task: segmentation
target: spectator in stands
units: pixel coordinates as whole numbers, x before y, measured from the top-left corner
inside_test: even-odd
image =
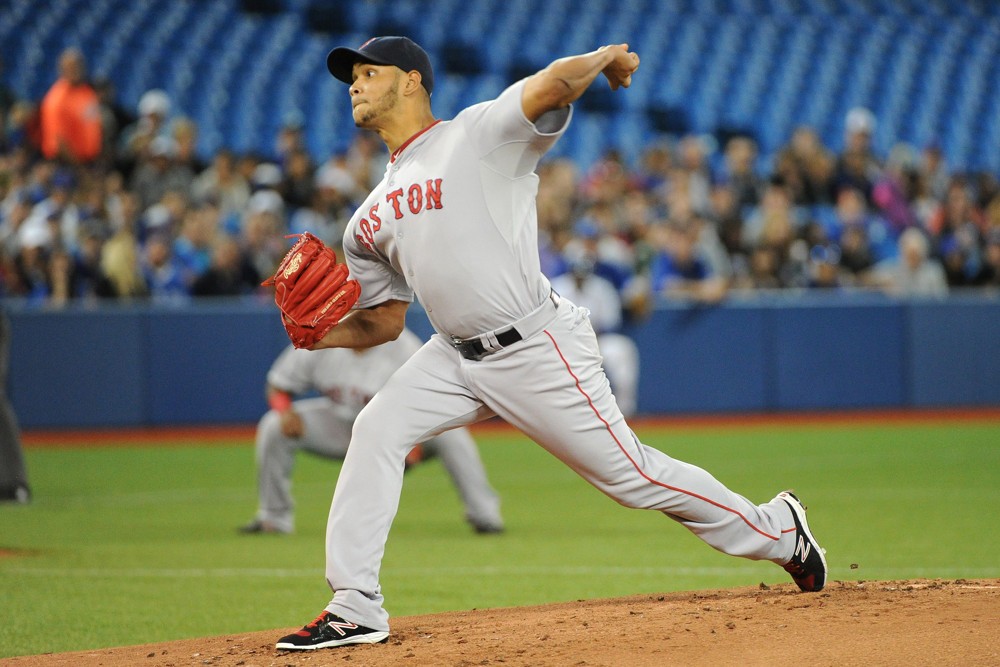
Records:
[[[304,116],[301,111],[294,110],[287,113],[284,117],[275,142],[274,162],[287,168],[287,158],[294,153],[306,150]]]
[[[987,235],[983,256],[984,256],[984,265],[980,283],[994,290],[1000,288],[1000,227],[995,227],[990,230]]]
[[[929,195],[937,201],[944,201],[951,179],[940,143],[933,141],[926,145],[923,151],[920,167],[920,171],[927,184]]]
[[[76,235],[67,246],[74,256],[78,255],[84,236],[89,236],[98,239],[102,242],[114,233],[103,179],[93,175],[85,175],[81,180],[75,195],[76,207],[79,220]]]
[[[126,175],[130,177],[133,167],[148,157],[153,140],[159,137],[169,137],[168,121],[171,109],[171,99],[164,90],[152,89],[147,91],[141,96],[137,107],[138,119],[122,131],[119,150],[120,161]]]
[[[241,248],[238,240],[227,234],[220,234],[214,242],[211,263],[207,271],[196,279],[191,289],[192,295],[196,297],[236,296],[254,293],[259,288],[260,276]]]
[[[970,259],[968,250],[964,245],[960,244],[956,236],[950,235],[941,240],[937,247],[937,252],[944,270],[947,282],[950,288],[961,288],[968,287],[978,284],[982,281],[982,271],[984,267],[981,261],[981,257],[977,255],[974,262]]]
[[[951,266],[951,283],[957,286],[963,286],[975,282],[975,278],[982,266],[982,233],[985,227],[985,219],[982,213],[975,205],[970,186],[964,178],[954,178],[948,188],[946,198],[928,222],[928,230],[936,242],[937,256],[944,257],[948,253]]]
[[[148,296],[148,291],[139,262],[140,250],[137,238],[131,230],[122,228],[103,245],[101,257],[101,271],[109,280],[117,299],[126,300]]]
[[[74,258],[62,247],[51,250],[48,262],[48,288],[49,292],[46,306],[54,308],[64,307],[75,295],[75,287],[76,279]]]
[[[40,108],[41,152],[46,158],[57,159],[72,164],[85,164],[93,162],[100,154],[102,146],[102,133],[100,107],[97,93],[85,80],[86,64],[83,54],[79,49],[71,48],[62,52],[58,62],[59,77],[43,98]]]
[[[273,274],[287,250],[284,237],[286,230],[284,219],[284,205],[280,196],[274,190],[260,190],[253,195],[247,209],[243,225],[242,238],[244,242],[244,251],[258,275],[268,276]]]
[[[356,186],[356,190],[350,194],[352,198],[360,195],[360,202],[378,184],[384,175],[389,156],[384,144],[374,132],[362,130],[356,133],[345,155],[338,155],[334,156],[338,164],[345,166],[351,174]]]
[[[28,195],[21,193],[15,193],[3,202],[2,213],[0,220],[0,249],[5,260],[11,260],[20,248],[19,238],[24,223],[29,219],[32,209]]]
[[[86,228],[81,233],[80,244],[74,258],[73,282],[72,295],[76,298],[92,301],[96,299],[108,299],[116,297],[115,289],[101,267],[101,260],[105,237],[91,228]]]
[[[873,213],[862,191],[854,187],[846,186],[839,193],[833,219],[826,227],[827,236],[834,242],[839,242],[846,229],[858,229],[864,235],[866,243],[876,263],[894,257],[898,252],[897,242],[898,236],[881,216]]]
[[[239,155],[236,161],[236,171],[247,183],[251,188],[251,194],[254,190],[254,174],[258,166],[266,163],[256,152],[250,151]]]
[[[303,149],[293,149],[285,155],[284,167],[281,181],[278,185],[278,190],[288,207],[292,210],[309,206],[312,200],[315,188],[314,177],[314,167],[309,153]]]
[[[13,271],[9,288],[11,296],[23,297],[33,304],[44,304],[49,296],[49,269],[48,262],[50,250],[51,238],[49,230],[45,227],[34,226],[29,228],[19,235],[18,248],[13,260]]]
[[[845,120],[845,144],[837,162],[836,185],[838,190],[848,187],[856,188],[865,194],[866,199],[871,200],[873,186],[881,171],[881,164],[873,152],[872,139],[876,124],[875,115],[869,110],[862,107],[855,107],[848,111]]]
[[[145,210],[162,199],[165,193],[172,190],[184,193],[185,197],[189,196],[194,176],[188,167],[178,164],[176,160],[177,148],[176,143],[170,136],[157,137],[150,142],[147,153],[148,157],[141,159],[133,173],[129,186],[139,197],[141,207]]]
[[[578,174],[576,164],[566,158],[556,158],[541,162],[538,169],[539,182],[536,200],[536,208],[538,212],[539,246],[541,269],[544,274],[551,278],[568,270],[568,263],[565,254],[567,245],[573,240],[572,228],[578,200],[577,178]]]
[[[609,233],[592,218],[584,218],[573,224],[573,238],[568,241],[563,250],[564,259],[568,267],[582,258],[588,258],[593,264],[594,273],[612,283],[616,290],[622,290],[632,276],[632,260],[630,248],[618,237]]]
[[[170,125],[170,135],[174,142],[174,163],[177,170],[184,172],[184,177],[190,185],[198,174],[204,171],[207,165],[201,160],[197,153],[198,126],[192,119],[185,116],[181,116],[174,119]]]
[[[162,233],[173,236],[177,234],[189,208],[189,201],[185,193],[179,190],[168,190],[163,194],[161,199],[145,210],[140,219],[140,224],[137,230],[137,238],[141,244],[149,235],[155,233]]]
[[[765,184],[756,171],[757,147],[756,143],[751,137],[737,136],[730,139],[724,148],[724,166],[716,179],[716,183],[723,183],[729,187],[735,197],[735,204],[740,210],[758,205]]]
[[[73,194],[76,180],[68,169],[61,169],[54,173],[48,185],[47,195],[33,207],[29,217],[22,226],[22,234],[36,228],[46,230],[46,248],[63,247],[74,249],[77,244],[77,234],[79,229],[80,213],[73,201]]]
[[[345,200],[360,202],[367,196],[367,191],[361,189],[358,183],[359,176],[349,163],[346,154],[332,154],[322,165],[315,170],[314,177],[317,185],[322,182],[336,189]]]
[[[816,130],[806,125],[796,128],[788,144],[780,150],[776,159],[775,176],[781,179],[789,189],[793,202],[797,205],[810,206],[831,204],[835,197],[835,185],[836,157],[822,144]]]
[[[645,191],[636,189],[625,195],[621,209],[622,237],[631,250],[631,277],[620,292],[627,321],[635,320],[646,316],[653,305],[649,277],[652,262],[656,252],[648,239],[650,227],[654,220],[654,212],[650,204],[650,196]]]
[[[799,210],[794,207],[790,190],[785,182],[775,176],[766,186],[760,204],[747,215],[742,231],[742,241],[748,248],[765,245],[774,249],[783,262],[789,246],[805,222]]]
[[[0,58],[0,122],[5,121],[7,115],[13,108],[18,99],[16,93],[3,80],[3,73],[5,64],[2,58]],[[0,134],[2,134],[2,127],[0,127]]]
[[[840,266],[841,255],[839,247],[832,244],[814,245],[809,253],[808,272],[808,287],[815,289],[839,289],[842,285]]]
[[[654,292],[671,299],[713,304],[723,300],[728,290],[728,281],[723,277],[713,273],[710,262],[698,252],[698,238],[700,231],[696,223],[674,221],[655,227],[650,233],[658,251],[651,264],[651,286]]]
[[[189,295],[182,264],[173,256],[172,242],[169,234],[155,233],[147,237],[144,246],[141,266],[149,293],[154,303],[179,304],[187,302]]]
[[[345,194],[353,189],[353,181],[345,171],[328,170],[315,176],[311,199],[308,205],[294,211],[289,219],[289,232],[296,235],[309,230],[331,247],[339,247],[342,243],[343,233],[354,209],[354,205]]]
[[[185,286],[190,290],[197,278],[207,271],[211,263],[213,243],[220,232],[219,211],[213,204],[206,202],[189,209],[185,214],[178,234],[173,242],[172,255],[179,266]]]
[[[917,224],[917,219],[912,204],[918,192],[919,176],[916,151],[906,143],[899,143],[891,150],[884,169],[875,182],[872,193],[872,200],[881,217],[887,222],[894,240],[906,228]]]
[[[983,212],[984,235],[989,236],[994,230],[1000,230],[1000,194],[994,196],[985,206]]]
[[[214,155],[211,165],[197,175],[192,184],[192,196],[195,203],[212,202],[218,207],[222,219],[233,219],[233,228],[238,227],[238,221],[250,198],[251,192],[249,183],[237,169],[235,155],[227,149],[221,149]]]
[[[102,132],[102,145],[100,155],[100,164],[104,170],[118,166],[118,152],[121,135],[125,128],[135,121],[134,115],[117,102],[116,95],[116,89],[113,81],[109,77],[103,76],[94,80],[94,89],[98,98]]]
[[[742,289],[763,290],[770,290],[777,289],[783,286],[779,277],[781,264],[777,251],[773,248],[765,245],[760,245],[751,249],[747,258],[746,268],[737,272],[734,277],[734,287]]]
[[[848,284],[863,286],[868,282],[868,274],[871,268],[876,264],[869,243],[868,235],[863,227],[853,225],[843,228],[839,241],[840,251],[840,266],[842,270],[842,274]]]
[[[623,197],[630,186],[628,170],[619,151],[615,149],[609,149],[586,172],[580,185],[580,191],[583,198],[591,204],[613,205]]]
[[[675,188],[680,187],[686,192],[691,204],[692,210],[702,214],[710,210],[709,198],[712,179],[708,162],[710,148],[705,138],[690,135],[682,138],[678,146],[676,164],[669,177],[668,188]]]
[[[618,291],[610,282],[594,274],[594,264],[592,258],[584,256],[574,261],[570,271],[552,279],[552,286],[555,291],[577,305],[590,310],[590,321],[598,337],[598,344],[612,390],[624,415],[631,416],[636,413],[639,372],[639,352],[635,342],[620,332],[623,321],[623,304]]]
[[[731,186],[725,183],[718,183],[713,185],[710,197],[710,210],[708,216],[717,231],[720,240],[733,263],[745,267],[748,247],[743,238],[743,229],[745,224],[742,211],[735,192]]]
[[[35,153],[36,148],[41,142],[37,105],[27,100],[17,100],[6,115],[5,126],[0,134],[0,146],[13,156],[25,162]]]
[[[939,262],[929,256],[930,245],[927,238],[919,228],[909,228],[901,234],[899,241],[899,257],[882,263],[876,267],[876,283],[889,294],[901,296],[941,296],[947,294],[948,287],[944,271]]]
[[[641,154],[638,168],[635,173],[633,179],[637,187],[647,193],[662,193],[666,187],[669,175],[674,166],[670,146],[666,141],[658,141],[648,146]]]
[[[9,150],[8,135],[8,117],[16,101],[17,101],[11,89],[5,85],[0,78],[0,155],[6,154]],[[2,75],[2,60],[0,60],[0,75]]]

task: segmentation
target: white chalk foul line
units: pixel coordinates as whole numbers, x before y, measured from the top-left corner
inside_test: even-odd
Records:
[[[652,577],[698,577],[759,576],[762,571],[760,567],[746,566],[717,567],[675,566],[647,567],[619,566],[523,566],[471,566],[467,567],[426,567],[384,568],[383,574],[388,577],[402,576],[505,577],[511,576],[580,577],[645,576]],[[109,578],[314,578],[323,576],[322,570],[317,568],[86,568],[0,567],[0,575],[7,574],[23,576]],[[869,572],[845,568],[831,568],[830,576],[850,579],[891,578],[1000,578],[1000,567],[896,568],[874,568]]]

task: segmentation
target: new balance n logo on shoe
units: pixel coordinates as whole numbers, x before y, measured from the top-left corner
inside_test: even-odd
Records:
[[[359,626],[350,622],[339,620],[328,621],[326,625],[332,629],[342,637],[347,636],[349,630],[357,630]],[[338,618],[334,616],[333,618]]]
[[[794,552],[793,557],[803,561],[807,559],[812,547],[810,543],[807,542],[805,536],[799,533],[796,548]]]
[[[386,631],[380,631],[356,624],[324,610],[318,617],[298,631],[282,638],[276,644],[276,648],[282,650],[312,650],[358,644],[367,644],[384,643],[390,634]]]
[[[806,518],[805,508],[794,494],[790,492],[782,492],[778,496],[790,509],[795,526],[795,547],[791,558],[783,567],[790,575],[802,591],[809,592],[819,591],[824,588],[828,570],[823,550],[818,544],[810,531]]]

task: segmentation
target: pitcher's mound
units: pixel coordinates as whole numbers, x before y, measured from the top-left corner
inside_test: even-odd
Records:
[[[188,665],[211,665],[215,667],[260,667],[305,665],[398,666],[604,666],[611,667],[657,665],[847,665],[1000,665],[1000,580],[966,580],[962,579],[877,582],[831,582],[821,594],[802,594],[792,585],[638,596],[529,607],[494,609],[395,618],[388,644],[301,652],[280,652],[272,648],[276,639],[296,628],[91,651],[14,658],[4,662],[14,667],[178,667]]]

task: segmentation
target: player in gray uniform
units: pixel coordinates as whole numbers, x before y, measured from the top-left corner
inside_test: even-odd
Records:
[[[291,494],[291,477],[296,451],[303,450],[328,458],[343,459],[348,451],[353,424],[358,414],[388,379],[421,345],[419,338],[407,329],[398,338],[373,348],[351,350],[336,348],[313,352],[288,347],[276,359],[267,375],[267,392],[271,409],[260,420],[256,434],[259,506],[255,519],[240,529],[244,533],[291,533],[294,529],[294,505]],[[499,497],[490,485],[475,443],[467,429],[461,428],[440,434],[412,452],[422,452],[424,458],[438,456],[454,482],[465,507],[466,519],[478,533],[498,533],[503,531]],[[323,396],[292,401],[293,397],[314,390]],[[415,463],[420,459],[412,457],[406,463]]]
[[[16,415],[7,394],[7,383],[11,337],[11,324],[7,314],[0,303],[0,502],[10,502],[24,504],[30,502],[31,497]]]
[[[629,86],[640,59],[623,44],[606,46],[587,54],[558,59],[541,71],[508,87],[497,99],[467,108],[449,122],[434,119],[430,104],[434,75],[426,53],[406,37],[379,37],[356,49],[336,48],[327,57],[331,74],[348,83],[355,125],[378,132],[392,154],[384,177],[353,217],[343,237],[346,260],[362,291],[356,307],[313,348],[367,346],[394,338],[403,330],[408,303],[417,295],[437,333],[399,369],[360,414],[332,502],[328,524],[326,576],[334,597],[317,619],[277,642],[278,649],[301,650],[386,641],[390,628],[379,583],[380,562],[401,491],[404,458],[412,442],[495,415],[501,416],[621,505],[663,512],[724,553],[781,564],[803,590],[821,590],[826,578],[825,558],[809,531],[803,506],[787,491],[760,506],[731,491],[705,471],[642,444],[628,426],[610,390],[587,312],[553,293],[539,266],[535,201],[538,161],[568,127],[572,104],[602,72],[613,89]]]
[[[622,302],[620,294],[611,282],[593,273],[593,261],[585,256],[572,261],[570,271],[552,278],[551,282],[553,289],[563,297],[588,310],[591,324],[595,331],[603,361],[602,365],[608,378],[618,406],[626,418],[634,415],[637,409],[639,370],[639,352],[636,343],[629,337],[619,332],[622,325]]]

